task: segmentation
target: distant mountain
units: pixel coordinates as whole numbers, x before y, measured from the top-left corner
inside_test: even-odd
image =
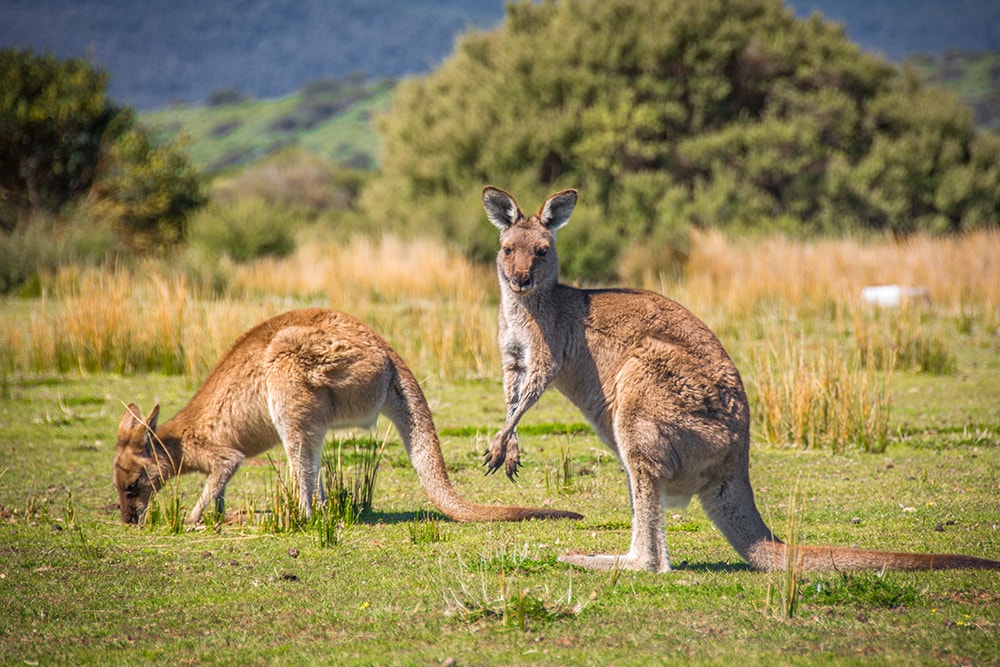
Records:
[[[60,57],[86,56],[110,73],[109,94],[115,100],[142,109],[159,108],[175,102],[201,103],[214,90],[229,86],[256,98],[282,97],[300,88],[307,81],[320,78],[342,78],[356,71],[375,78],[424,73],[436,67],[453,48],[455,36],[471,27],[492,27],[503,17],[503,0],[0,0],[0,46],[32,47],[37,51],[50,51]]]
[[[161,108],[175,102],[202,103],[212,91],[229,86],[258,99],[287,96],[308,81],[320,78],[343,78],[354,72],[377,78],[421,74],[435,68],[453,49],[455,37],[471,27],[490,28],[502,21],[504,0],[39,0],[0,0],[0,46],[31,47],[63,57],[86,56],[110,73],[109,93],[114,100],[143,109]],[[916,53],[936,55],[949,50],[1000,50],[1000,3],[996,0],[788,0],[797,15],[807,16],[814,11],[844,24],[848,35],[862,46],[896,61]]]
[[[847,35],[866,49],[880,54],[895,62],[917,54],[936,55],[955,50],[975,52],[1000,49],[1000,3],[996,0],[785,0],[798,16],[806,17],[816,11],[828,19],[844,24]]]

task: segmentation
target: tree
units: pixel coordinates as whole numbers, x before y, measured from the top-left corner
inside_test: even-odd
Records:
[[[68,203],[86,198],[111,218],[112,224],[126,241],[135,233],[159,244],[182,239],[184,217],[206,201],[201,182],[175,144],[154,146],[130,109],[114,107],[105,95],[107,76],[82,59],[59,60],[50,55],[39,56],[27,50],[0,49],[0,229],[9,232],[36,212],[56,214]]]
[[[10,231],[21,217],[34,210],[55,212],[71,198],[85,192],[92,183],[102,138],[116,111],[108,105],[104,93],[107,77],[80,60],[59,61],[52,56],[36,56],[27,51],[0,50],[0,182],[3,206],[0,224],[5,231]]]
[[[564,262],[570,275],[607,277],[621,251],[630,244],[657,243],[682,252],[689,227],[779,228],[805,234],[836,231],[862,226],[905,233],[913,229],[952,230],[996,222],[1000,209],[1000,179],[987,158],[996,144],[976,134],[969,111],[939,89],[926,89],[913,77],[861,50],[846,38],[841,27],[816,17],[800,21],[778,0],[549,0],[509,5],[505,23],[497,30],[466,34],[451,57],[433,74],[400,84],[391,109],[377,122],[382,141],[381,175],[372,182],[362,201],[370,217],[385,224],[439,231],[477,256],[491,255],[496,240],[477,212],[479,189],[487,182],[512,190],[525,202],[538,201],[558,187],[580,187],[585,205],[578,208],[577,223],[561,231],[561,243],[572,247]]]

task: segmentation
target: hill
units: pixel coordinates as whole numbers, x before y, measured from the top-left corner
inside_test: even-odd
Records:
[[[357,71],[373,77],[398,77],[432,70],[452,49],[454,37],[470,27],[490,27],[503,16],[503,0],[295,0],[235,0],[231,2],[205,2],[198,0],[5,0],[0,11],[0,46],[31,47],[63,57],[86,56],[110,73],[109,92],[113,99],[145,111],[179,102],[201,103],[217,88],[233,87],[255,98],[285,97],[313,78],[343,78]]]
[[[210,174],[248,164],[262,157],[293,146],[301,148],[339,165],[365,169],[373,166],[377,158],[377,138],[369,121],[373,113],[386,108],[393,89],[391,80],[369,81],[351,77],[345,80],[319,79],[284,97],[266,100],[245,99],[229,104],[169,107],[142,113],[142,120],[161,138],[172,138],[182,134],[187,140],[187,150],[194,164]],[[985,130],[1000,131],[1000,52],[965,53],[952,51],[938,56],[921,55],[908,58],[906,63],[912,66],[929,82],[955,91],[973,109],[977,125]]]
[[[386,107],[393,85],[385,80],[374,82],[353,78],[345,80],[321,79],[313,81],[291,95],[271,100],[246,99],[228,104],[169,108],[142,113],[142,121],[153,129],[155,136],[169,139],[181,134],[187,142],[186,149],[193,163],[201,169],[214,173],[247,164],[283,149],[296,146],[342,166],[366,169],[373,166],[376,153],[376,138],[369,121],[372,112]]]
[[[217,88],[234,87],[251,97],[267,99],[287,96],[314,78],[343,78],[356,71],[374,78],[423,74],[435,68],[452,50],[455,36],[471,27],[489,28],[502,21],[505,0],[298,0],[292,3],[275,0],[235,0],[227,3],[192,0],[5,0],[0,8],[0,46],[30,47],[62,57],[86,56],[110,73],[109,93],[114,100],[147,111],[177,102],[202,103]],[[956,48],[968,51],[1000,50],[1000,3],[989,0],[788,0],[799,17],[818,12],[845,25],[846,33],[863,47],[897,61],[918,53],[937,55]]]

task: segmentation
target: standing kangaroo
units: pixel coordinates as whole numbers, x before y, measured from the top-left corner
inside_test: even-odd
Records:
[[[250,329],[225,353],[191,401],[174,417],[157,428],[158,404],[144,420],[137,405],[130,404],[119,425],[117,452],[113,469],[123,522],[136,524],[146,509],[152,492],[177,473],[196,471],[208,474],[204,490],[186,521],[196,524],[210,501],[222,511],[226,485],[243,461],[283,442],[300,507],[308,514],[316,490],[322,501],[323,489],[318,485],[324,436],[330,428],[372,425],[380,411],[394,424],[425,491],[442,513],[457,521],[512,521],[536,518],[583,518],[575,512],[521,507],[475,505],[456,493],[447,475],[431,413],[416,378],[393,349],[382,338],[352,316],[330,310],[314,309],[283,313]]]
[[[758,570],[783,569],[790,558],[787,547],[768,530],[755,504],[749,476],[750,410],[739,372],[710,329],[678,303],[650,291],[622,289],[579,289],[559,283],[554,231],[566,224],[578,200],[575,189],[549,195],[536,214],[526,217],[511,194],[493,187],[484,188],[482,198],[488,220],[501,231],[497,263],[500,288],[499,332],[507,410],[505,424],[491,441],[484,460],[490,474],[502,466],[513,481],[521,462],[516,429],[521,418],[551,383],[583,412],[603,442],[616,454],[626,471],[633,516],[631,544],[627,555],[564,555],[561,561],[592,569],[624,568],[662,572],[670,569],[664,531],[664,507],[683,507],[697,494],[706,512],[741,557]],[[962,555],[914,554],[823,547],[798,547],[790,557],[802,569],[912,569],[967,568],[1000,569],[1000,563]]]

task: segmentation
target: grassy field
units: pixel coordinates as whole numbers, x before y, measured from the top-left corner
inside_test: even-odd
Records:
[[[495,346],[495,297],[489,269],[468,265],[435,246],[345,245],[342,257],[306,247],[283,264],[254,264],[225,296],[207,297],[159,265],[116,275],[79,273],[53,278],[41,300],[3,302],[0,313],[0,660],[4,664],[277,663],[382,664],[717,664],[741,660],[749,664],[1000,664],[1000,581],[996,572],[866,573],[809,574],[799,579],[790,618],[782,576],[750,572],[696,505],[667,517],[668,543],[676,572],[665,575],[577,571],[555,560],[565,550],[622,551],[628,546],[630,515],[622,469],[560,396],[548,393],[523,421],[521,440],[525,466],[518,484],[483,475],[479,456],[504,417]],[[767,241],[735,245],[713,237],[696,240],[689,274],[676,282],[650,283],[692,307],[715,328],[741,368],[756,406],[767,383],[795,385],[788,402],[810,390],[854,382],[814,359],[842,358],[848,368],[866,368],[865,350],[893,350],[870,400],[891,400],[885,451],[834,441],[763,444],[763,421],[756,417],[752,476],[764,519],[782,536],[796,528],[803,543],[962,553],[1000,559],[1000,343],[995,235],[960,241],[808,246]],[[421,378],[437,424],[450,474],[461,493],[477,502],[542,505],[581,511],[584,521],[464,525],[444,520],[424,496],[393,431],[380,422],[375,435],[389,438],[376,483],[373,510],[324,547],[312,532],[275,533],[248,521],[184,531],[121,525],[111,478],[115,428],[127,402],[161,406],[170,417],[189,399],[212,361],[238,332],[264,316],[306,303],[342,307],[382,330]],[[229,486],[229,509],[260,508],[284,469],[280,450],[244,466]],[[855,305],[858,287],[872,280],[924,285],[931,293],[930,306],[875,313]],[[164,493],[190,508],[202,479],[191,476],[169,484]],[[403,256],[435,254],[441,273],[414,271]],[[899,357],[908,340],[938,353]],[[787,373],[787,364],[805,367],[802,384]],[[924,367],[941,354],[951,363]]]

